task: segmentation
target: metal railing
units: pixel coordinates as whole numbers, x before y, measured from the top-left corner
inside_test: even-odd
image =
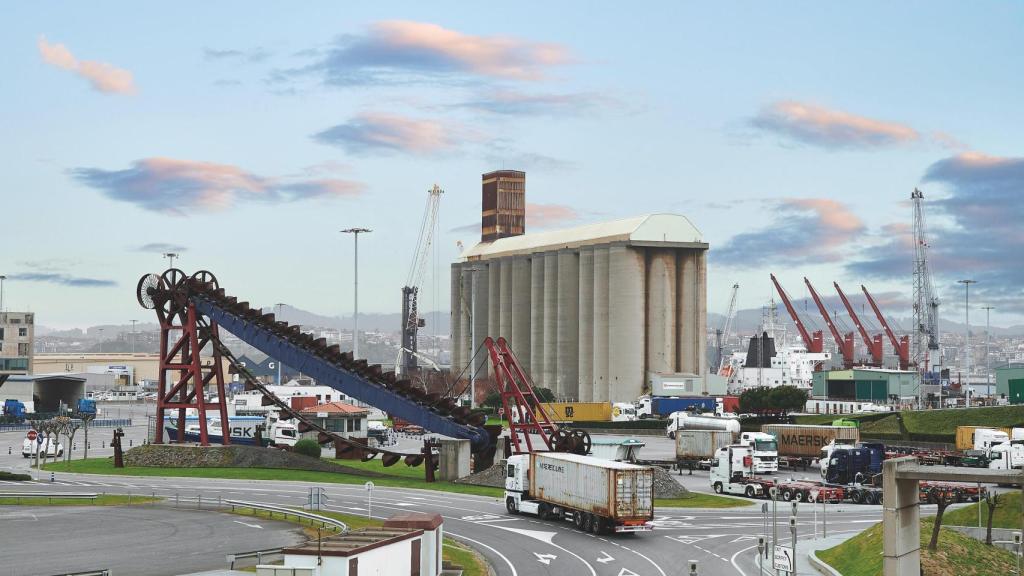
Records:
[[[271,520],[276,512],[282,515],[284,519],[293,516],[301,520],[309,520],[311,524],[315,522],[319,523],[325,527],[331,527],[339,531],[344,534],[350,530],[344,522],[331,518],[282,506],[268,504],[234,500],[223,500],[224,503],[231,506],[232,512],[238,507],[269,512]]]
[[[112,572],[108,569],[99,570],[80,572],[62,572],[52,576],[112,576]]]
[[[0,498],[14,498],[19,505],[22,498],[46,498],[49,503],[54,499],[88,499],[94,502],[99,495],[96,493],[89,493],[35,492],[0,492]]]
[[[279,548],[275,549],[270,549],[248,552],[232,554],[227,555],[226,559],[230,566],[231,571],[236,568],[236,562],[243,559],[256,558],[256,565],[264,564],[264,560],[268,557],[275,557],[283,555],[283,550]]]

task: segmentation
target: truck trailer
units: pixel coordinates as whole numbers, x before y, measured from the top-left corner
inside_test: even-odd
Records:
[[[506,508],[510,514],[531,514],[546,520],[571,520],[578,529],[594,533],[653,531],[653,470],[648,467],[572,454],[548,452],[536,452],[511,456],[507,459],[505,490]]]
[[[854,427],[840,426],[765,424],[761,431],[775,437],[778,443],[778,453],[780,465],[785,463],[792,467],[799,467],[807,468],[814,461],[820,459],[822,449],[831,444],[856,444],[860,438],[859,429]]]
[[[733,432],[713,430],[681,430],[676,433],[675,443],[676,453],[676,467],[681,475],[683,468],[689,468],[691,476],[694,468],[710,468],[712,460],[719,449],[733,444],[736,440],[736,434]]]
[[[675,412],[689,411],[694,412],[706,412],[713,413],[716,409],[718,402],[717,398],[709,396],[673,397],[653,396],[642,396],[635,404],[638,417],[642,419],[649,418],[665,418]]]

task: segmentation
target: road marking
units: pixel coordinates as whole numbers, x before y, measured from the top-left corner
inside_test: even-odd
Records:
[[[751,540],[755,540],[759,537],[753,536],[741,536],[739,537],[734,539],[730,541],[730,543],[734,543],[746,541]]]
[[[503,560],[509,567],[512,573],[512,576],[518,576],[517,570],[510,560],[503,554],[499,551],[492,547],[479,541],[445,530],[445,533],[450,536],[464,540],[485,548],[491,551]]]
[[[552,554],[546,554],[534,553],[538,561],[546,565],[550,565],[551,561],[557,558],[557,556]]]
[[[614,560],[615,559],[606,552],[602,550],[601,553],[604,556],[596,559],[597,562],[605,564]]]
[[[621,568],[621,569],[617,576],[640,576],[634,572],[631,571],[626,568]]]
[[[252,524],[244,522],[238,520],[234,520],[235,523],[237,523],[253,528],[259,529],[263,529],[264,528],[260,525],[256,524]]]

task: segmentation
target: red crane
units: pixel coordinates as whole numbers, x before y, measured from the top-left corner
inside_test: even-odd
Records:
[[[851,368],[854,364],[854,341],[853,334],[849,333],[843,336],[836,327],[829,314],[815,290],[807,278],[805,276],[804,281],[824,320],[830,331],[843,358],[843,363],[845,368]]]
[[[819,353],[823,352],[823,335],[821,331],[814,332],[813,335],[809,334],[799,317],[789,298],[774,275],[772,273],[771,278],[786,308],[794,322],[807,348],[808,352],[815,353]]]
[[[872,338],[864,327],[851,304],[837,282],[834,282],[834,286],[851,318],[859,332],[868,350],[871,357],[871,364],[880,367],[884,365],[883,356],[883,338],[881,334],[877,334]]]
[[[883,328],[899,358],[899,366],[901,370],[905,370],[909,369],[910,363],[910,340],[909,336],[905,335],[897,339],[873,298],[867,290],[865,286],[861,285],[862,290],[865,295],[867,300]]]

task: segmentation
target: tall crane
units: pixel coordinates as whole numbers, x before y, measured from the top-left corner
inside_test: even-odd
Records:
[[[929,266],[927,253],[930,246],[927,240],[923,206],[924,196],[922,192],[915,188],[911,196],[913,207],[913,237],[915,248],[913,280],[913,316],[914,326],[913,359],[920,371],[929,372],[929,356],[930,352],[939,350],[938,318],[939,297],[934,293],[932,274]]]
[[[907,370],[910,364],[910,347],[909,336],[903,335],[898,340],[881,312],[874,299],[862,284],[861,288],[869,304],[882,326],[892,345],[895,352],[899,358],[899,366],[901,370]]]
[[[844,336],[842,336],[814,288],[805,276],[804,281],[820,313],[824,319],[843,358],[843,363],[845,368],[849,368],[853,366],[855,362],[854,355],[854,343],[853,334],[849,333]]]
[[[804,325],[786,293],[776,278],[772,273],[771,279],[783,302],[786,308],[794,322],[803,340],[808,352],[815,353],[819,353],[823,352],[823,335],[821,331],[815,331],[813,335],[809,333]]]
[[[437,226],[437,220],[440,198],[444,191],[435,183],[431,190],[429,190],[416,248],[405,286],[402,287],[401,347],[399,351],[399,360],[396,364],[396,372],[406,376],[417,368],[417,343],[418,329],[425,326],[425,319],[418,316],[418,293],[424,277]]]
[[[716,332],[716,337],[717,357],[715,365],[718,366],[719,374],[724,367],[723,364],[724,361],[723,348],[724,341],[728,340],[731,334],[731,330],[736,314],[737,297],[739,284],[737,283],[732,286],[731,296],[727,312],[720,328]]]
[[[877,334],[872,338],[868,333],[845,294],[836,281],[834,286],[851,318],[859,332],[869,352],[872,365],[880,367],[884,365],[883,338],[881,334]]]

